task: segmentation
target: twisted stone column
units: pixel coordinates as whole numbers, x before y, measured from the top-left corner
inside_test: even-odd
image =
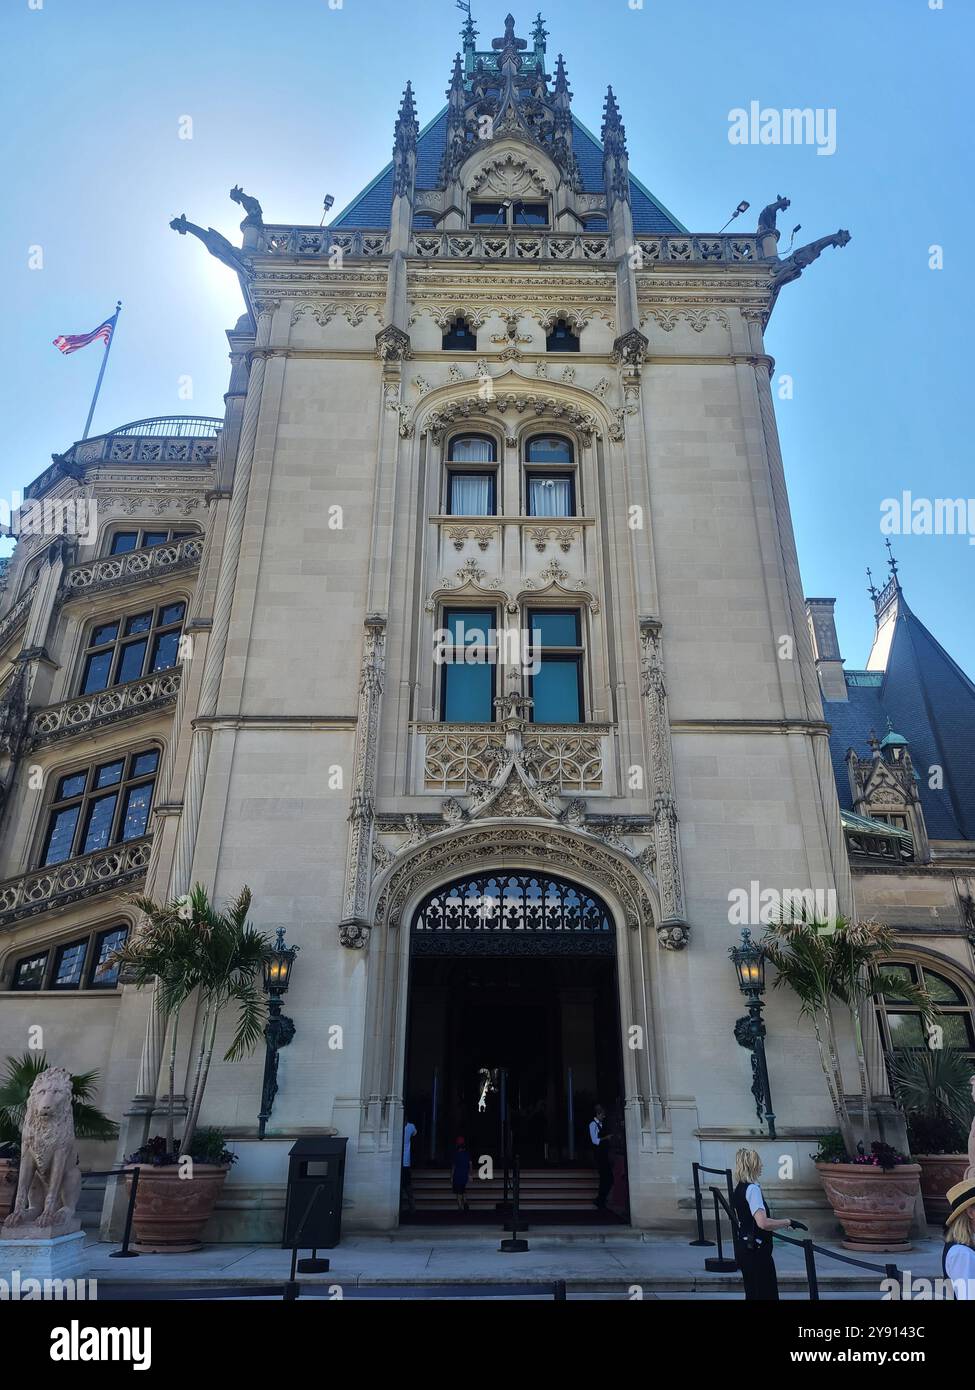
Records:
[[[660,944],[666,949],[681,949],[687,944],[688,934],[685,913],[682,866],[675,792],[669,711],[664,680],[660,635],[661,625],[657,619],[645,617],[640,620],[640,635],[642,648],[641,683],[646,712],[654,796],[654,835],[657,878],[661,896],[662,920],[656,924]]]

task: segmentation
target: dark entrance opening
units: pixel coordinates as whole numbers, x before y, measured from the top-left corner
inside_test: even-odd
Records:
[[[597,1101],[605,1107],[618,1179],[610,1203],[615,1219],[627,1219],[622,1073],[614,924],[607,906],[580,887],[560,879],[498,871],[447,885],[421,903],[412,925],[405,1098],[407,1114],[419,1131],[412,1145],[418,1220],[439,1210],[463,1220],[450,1196],[449,1175],[456,1136],[463,1135],[474,1162],[470,1185],[472,1214],[493,1212],[494,1188],[480,1177],[486,1156],[499,1184],[507,1161],[519,1156],[526,1205],[555,1219],[605,1219],[594,1211],[595,1165],[588,1127]]]

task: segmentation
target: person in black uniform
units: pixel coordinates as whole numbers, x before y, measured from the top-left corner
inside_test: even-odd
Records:
[[[779,1295],[773,1255],[773,1231],[787,1228],[807,1230],[802,1223],[787,1219],[773,1219],[759,1182],[762,1167],[760,1156],[754,1149],[742,1148],[736,1152],[734,1176],[733,1207],[736,1216],[735,1253],[743,1278],[746,1300],[778,1301]]]
[[[593,1204],[600,1210],[606,1209],[609,1194],[613,1185],[613,1178],[610,1148],[611,1133],[605,1127],[606,1113],[602,1105],[597,1104],[594,1109],[593,1118],[589,1126],[590,1141],[593,1147],[594,1158],[598,1175],[598,1195]]]

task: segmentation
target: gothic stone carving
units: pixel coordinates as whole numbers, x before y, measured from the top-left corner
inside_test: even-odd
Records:
[[[669,949],[681,949],[687,942],[677,810],[675,802],[670,723],[664,679],[659,621],[648,616],[640,621],[642,685],[650,752],[652,785],[654,789],[654,841],[656,853],[657,878],[661,894],[663,920],[658,930],[662,945]]]
[[[363,652],[360,669],[359,702],[351,802],[343,915],[339,930],[342,944],[351,947],[364,947],[369,934],[365,920],[371,876],[373,826],[379,723],[385,671],[385,616],[371,615],[366,619]]]

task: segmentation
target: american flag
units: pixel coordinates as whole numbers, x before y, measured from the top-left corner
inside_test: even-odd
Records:
[[[53,345],[66,355],[86,346],[97,339],[101,339],[108,348],[115,325],[115,316],[105,321],[94,330],[84,335],[61,335],[53,340]]]

